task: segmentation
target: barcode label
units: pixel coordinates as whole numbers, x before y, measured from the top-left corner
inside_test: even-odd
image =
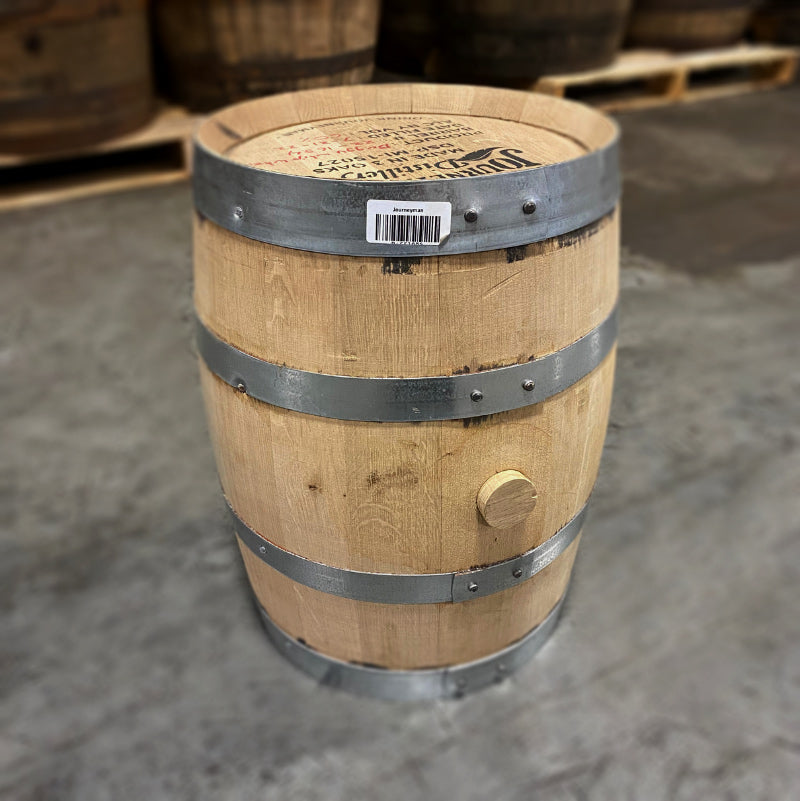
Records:
[[[447,202],[418,202],[379,200],[369,200],[367,204],[366,237],[367,242],[383,244],[397,244],[438,245],[450,234],[451,212],[451,204]]]

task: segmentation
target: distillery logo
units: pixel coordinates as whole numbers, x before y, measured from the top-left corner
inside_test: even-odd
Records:
[[[483,175],[521,169],[542,166],[540,162],[534,162],[522,157],[522,151],[517,149],[496,147],[491,147],[478,150],[456,158],[443,160],[435,164],[436,168],[448,174],[448,177],[459,177]]]

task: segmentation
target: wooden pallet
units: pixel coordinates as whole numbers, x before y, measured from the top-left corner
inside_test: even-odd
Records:
[[[711,99],[780,86],[790,82],[796,73],[800,50],[795,48],[745,44],[726,48],[685,53],[672,53],[664,51],[631,51],[622,53],[610,67],[575,74],[543,77],[532,86],[533,90],[557,96],[577,99],[608,111],[628,110]]]
[[[169,106],[162,109],[147,126],[128,135],[80,149],[34,156],[0,154],[0,212],[141,187],[171,183],[187,179],[191,171],[191,137],[198,119],[181,108]]]

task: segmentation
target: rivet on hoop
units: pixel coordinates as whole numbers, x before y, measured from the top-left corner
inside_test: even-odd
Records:
[[[480,402],[483,398],[483,394],[481,391],[476,389],[471,392],[470,397],[473,402]]]
[[[478,589],[478,585],[474,582],[470,582],[467,586],[468,591],[475,593]]]
[[[526,391],[531,392],[535,387],[535,383],[532,379],[528,379],[522,382],[522,388]]]
[[[535,200],[528,200],[523,203],[522,209],[524,214],[529,215],[535,213],[537,207]]]
[[[472,208],[466,211],[464,215],[465,221],[469,223],[473,223],[477,221],[478,217],[478,213],[476,209]]]

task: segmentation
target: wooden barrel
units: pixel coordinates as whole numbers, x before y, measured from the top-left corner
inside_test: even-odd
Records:
[[[557,3],[546,0],[529,0],[523,4],[515,0],[497,0],[489,4],[482,0],[442,0],[441,51],[436,72],[449,79],[491,81],[530,81],[543,75],[565,73],[601,67],[611,62],[619,49],[626,26],[630,0],[597,0],[588,4],[582,0],[567,0]]]
[[[753,20],[753,32],[757,40],[767,42],[790,45],[800,44],[800,0],[769,0],[758,9]]]
[[[366,82],[370,79],[373,70],[380,0],[255,0],[245,3],[234,0],[159,0],[155,7],[160,72],[167,92],[175,99],[198,111],[212,110],[236,101],[287,90]]]
[[[758,0],[635,0],[628,32],[628,43],[633,46],[663,48],[678,50],[702,49],[723,46],[737,42],[743,37],[754,8],[758,5]]]
[[[195,152],[195,298],[203,391],[218,469],[255,596],[281,652],[325,682],[390,697],[455,695],[502,677],[536,650],[552,628],[568,583],[587,504],[598,470],[612,393],[618,285],[617,136],[615,123],[592,109],[546,96],[498,89],[433,85],[391,84],[316,90],[250,101],[216,113],[198,131]]]
[[[376,63],[379,68],[392,73],[421,76],[426,74],[437,42],[438,30],[436,8],[430,0],[383,0],[381,14]]]
[[[123,134],[144,124],[153,112],[149,45],[145,0],[5,0],[0,6],[0,152],[35,152],[67,149],[87,145]]]

